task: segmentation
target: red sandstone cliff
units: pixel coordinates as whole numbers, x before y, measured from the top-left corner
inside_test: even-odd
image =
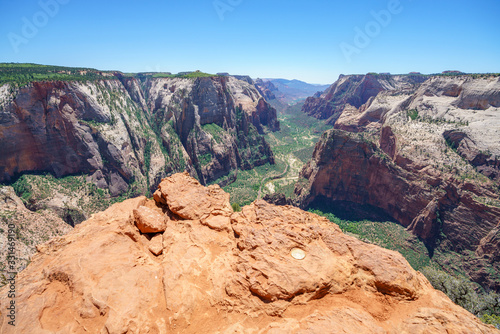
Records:
[[[489,260],[490,256],[494,258],[498,255],[498,249],[486,245],[496,239],[494,231],[500,218],[500,208],[484,203],[498,199],[494,186],[471,181],[462,181],[450,175],[441,174],[428,166],[415,163],[397,154],[394,149],[397,145],[390,129],[384,129],[380,147],[362,134],[356,134],[338,130],[331,130],[325,133],[316,146],[312,160],[302,170],[295,191],[298,197],[297,204],[304,208],[318,200],[343,201],[370,206],[379,209],[423,239],[431,250],[440,242],[446,241],[446,249],[459,253],[476,252],[479,256],[470,258],[468,263],[463,264],[471,278],[484,286],[499,291],[500,287],[496,277],[490,272],[499,270],[498,264]]]
[[[18,89],[4,83],[0,88],[0,183],[26,173],[41,173],[50,172],[58,177],[76,174],[84,174],[101,189],[109,189],[111,195],[116,196],[125,192],[146,193],[148,189],[154,189],[162,178],[175,171],[188,170],[205,183],[234,172],[239,168],[249,168],[273,161],[273,154],[262,135],[264,128],[274,131],[279,128],[275,110],[265,101],[252,84],[231,77],[195,78],[151,78],[144,84],[135,79],[119,76],[119,80],[106,80],[83,82],[74,81],[34,82]],[[240,136],[249,139],[241,141]]]

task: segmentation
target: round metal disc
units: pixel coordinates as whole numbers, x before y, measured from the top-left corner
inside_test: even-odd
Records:
[[[299,260],[303,260],[305,258],[306,254],[304,250],[297,248],[295,248],[291,250],[291,256],[295,259]]]

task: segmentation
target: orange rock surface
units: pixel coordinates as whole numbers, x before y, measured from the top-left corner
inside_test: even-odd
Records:
[[[205,188],[186,174],[178,174],[162,181],[154,201],[141,197],[116,204],[105,211],[95,215],[65,236],[56,238],[40,246],[30,265],[18,275],[16,285],[16,327],[9,326],[5,311],[9,301],[7,287],[0,290],[0,333],[288,333],[500,333],[450,301],[443,293],[434,290],[423,275],[413,270],[400,254],[364,243],[342,233],[338,227],[321,217],[290,206],[280,207],[259,200],[243,208],[242,212],[233,213],[229,204],[229,196],[216,186]],[[133,210],[143,206],[170,219],[163,233],[142,234],[136,225]]]

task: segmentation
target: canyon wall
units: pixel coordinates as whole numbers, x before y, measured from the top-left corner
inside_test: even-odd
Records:
[[[262,97],[253,84],[230,77],[184,78],[143,78],[127,77],[117,73],[116,80],[32,82],[20,88],[7,83],[0,87],[0,182],[7,182],[25,173],[50,173],[58,177],[69,175],[84,174],[101,189],[108,189],[112,197],[128,192],[139,194],[154,190],[162,178],[176,171],[187,170],[204,184],[226,176],[230,180],[235,178],[238,168],[247,169],[269,162],[274,163],[272,151],[262,135],[267,129],[273,131],[279,129],[276,112]]]
[[[320,101],[315,110],[311,103],[304,109],[311,114],[331,121],[335,129],[325,133],[317,145],[312,159],[303,169],[295,189],[297,205],[305,208],[319,201],[336,204],[345,202],[370,207],[372,211],[380,212],[409,229],[426,243],[432,256],[435,251],[453,252],[461,256],[460,266],[472,280],[481,284],[484,288],[500,291],[499,267],[496,261],[498,250],[494,246],[497,242],[500,217],[499,183],[500,131],[500,79],[495,76],[433,76],[420,83],[410,77],[368,75],[343,77],[316,101]],[[345,93],[340,100],[337,96],[341,90]]]

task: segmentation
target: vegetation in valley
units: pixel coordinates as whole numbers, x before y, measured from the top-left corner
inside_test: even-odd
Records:
[[[421,271],[428,279],[434,288],[443,292],[455,303],[461,306],[480,318],[484,323],[491,324],[500,329],[500,297],[497,293],[485,291],[465,278],[460,276],[454,276],[441,269],[437,269],[431,266],[426,266]]]
[[[216,124],[214,123],[208,123],[210,124],[206,124],[202,125],[202,130],[212,135],[212,136],[217,143],[221,143],[223,139],[224,133],[225,135],[225,130]]]
[[[289,197],[293,194],[293,189],[299,173],[304,164],[312,157],[315,145],[322,133],[331,127],[316,119],[301,112],[302,103],[289,106],[277,105],[281,130],[277,132],[268,132],[265,136],[266,140],[270,145],[275,157],[275,165],[268,164],[245,171],[238,171],[236,181],[223,188],[231,195],[231,202],[243,206],[252,202],[259,197],[263,197],[266,193],[279,192],[283,193]],[[218,183],[222,180],[217,180],[213,183]],[[214,131],[209,131],[212,135]]]
[[[423,242],[417,238],[400,225],[393,222],[387,221],[353,220],[342,219],[330,212],[324,212],[316,208],[310,208],[310,212],[323,216],[339,226],[343,232],[369,243],[375,244],[382,247],[400,252],[415,270],[419,270],[430,265],[430,260],[428,252]]]
[[[284,162],[277,160],[276,164],[272,165],[268,163],[249,170],[238,170],[236,180],[223,188],[226,192],[230,193],[231,203],[240,207],[242,207],[251,203],[257,199],[259,192],[264,180],[268,178],[271,175],[276,175],[282,173],[284,170]],[[217,180],[213,183],[221,183],[222,180]]]

